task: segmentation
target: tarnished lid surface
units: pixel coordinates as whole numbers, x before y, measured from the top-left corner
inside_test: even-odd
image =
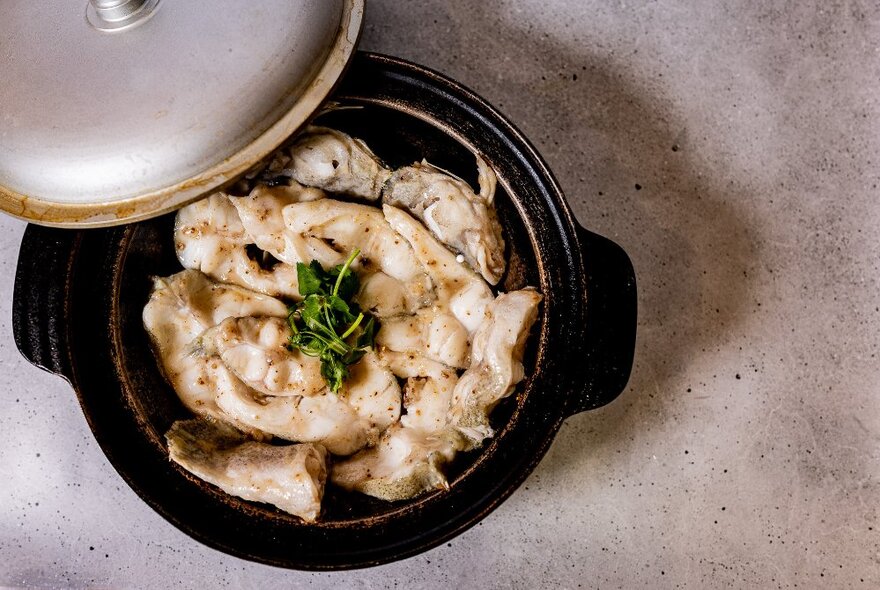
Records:
[[[363,0],[119,0],[68,0],[48,3],[29,0],[4,0],[0,31],[0,189],[0,209],[43,224],[69,226],[106,225],[148,217],[175,208],[241,175],[285,140],[320,106],[345,68],[355,48],[363,16]]]

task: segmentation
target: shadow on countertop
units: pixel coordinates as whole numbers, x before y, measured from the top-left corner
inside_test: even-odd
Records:
[[[627,389],[616,401],[602,409],[578,415],[558,435],[544,469],[568,470],[597,452],[612,462],[607,445],[626,458],[638,432],[661,426],[686,408],[675,400],[694,395],[699,384],[684,383],[680,377],[695,359],[722,346],[754,303],[754,269],[760,262],[755,230],[749,226],[743,197],[731,183],[703,174],[699,154],[693,153],[689,134],[698,133],[673,113],[673,106],[661,98],[662,71],[656,80],[633,80],[625,56],[568,45],[531,27],[521,28],[503,19],[506,9],[500,1],[450,2],[444,14],[424,12],[417,5],[388,19],[395,3],[372,2],[368,13],[367,48],[382,51],[382,34],[395,34],[397,45],[413,36],[413,53],[400,55],[438,69],[468,85],[498,107],[536,144],[556,175],[582,225],[621,244],[635,265],[639,294],[639,316],[635,365]],[[416,39],[424,18],[449,22],[449,30],[442,40]]]

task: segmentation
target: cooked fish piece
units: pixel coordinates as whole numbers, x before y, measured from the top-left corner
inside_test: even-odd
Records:
[[[437,308],[424,308],[411,315],[397,316],[383,319],[376,338],[377,346],[393,351],[415,354],[451,367],[464,369],[469,366],[469,351],[470,345],[468,331],[454,316]]]
[[[370,425],[367,420],[358,415],[355,409],[338,396],[327,389],[318,394],[310,396],[299,395],[283,397],[261,396],[253,390],[239,387],[226,387],[216,391],[216,403],[223,412],[241,424],[290,441],[321,443],[333,454],[348,455],[362,448],[367,444]]]
[[[197,339],[197,350],[204,355],[218,354],[223,363],[247,385],[259,393],[269,396],[322,396],[327,394],[327,385],[320,371],[320,359],[285,348],[291,332],[284,318],[227,318],[214,328],[208,330]],[[354,415],[345,408],[338,408],[328,419],[351,423],[364,428],[366,443],[375,443],[380,432],[400,418],[401,389],[393,373],[378,361],[375,353],[369,352],[357,363],[349,367],[349,376],[338,393],[319,404],[320,411],[329,412],[337,400],[349,406]],[[293,424],[282,424],[266,427],[276,435],[293,440],[321,441],[320,435],[311,431],[295,430]],[[260,400],[266,405],[288,411],[293,407],[316,411],[313,405],[302,406],[302,402],[284,404],[270,397]],[[234,406],[240,409],[251,406],[249,400],[257,396],[237,390],[236,395],[223,403],[234,404],[236,399],[241,400]],[[242,419],[258,428],[256,418]],[[336,443],[328,442],[328,447],[337,448]],[[353,440],[361,441],[359,434]]]
[[[208,356],[218,355],[224,364],[242,381],[249,387],[264,395],[280,396],[303,395],[312,395],[326,388],[326,383],[321,374],[320,359],[303,354],[300,350],[289,350],[287,346],[292,332],[285,318],[273,317],[230,317],[201,334],[195,342],[197,352]]]
[[[402,396],[400,386],[392,371],[382,363],[374,352],[368,352],[359,362],[349,367],[349,377],[343,383],[337,395],[352,407],[358,415],[368,422],[367,439],[368,444],[375,444],[381,432],[400,419]]]
[[[391,372],[377,362],[374,354],[368,353],[357,364],[350,366],[350,375],[336,395],[326,388],[309,396],[262,396],[253,390],[231,387],[218,389],[216,398],[218,407],[237,422],[287,440],[321,443],[334,455],[349,455],[369,444],[375,443],[382,431],[400,418],[401,394],[399,385]]]
[[[505,269],[504,248],[501,225],[498,221],[494,206],[494,197],[497,179],[493,171],[481,158],[477,158],[480,188],[478,194],[464,181],[424,161],[396,170],[388,181],[383,191],[383,203],[405,209],[425,223],[429,230],[444,244],[462,255],[469,265],[493,285],[498,283]]]
[[[370,273],[360,273],[361,287],[354,299],[360,305],[362,309],[367,310],[379,318],[383,318],[407,314],[416,303],[407,303],[412,298],[404,283],[380,271]]]
[[[349,458],[335,463],[331,472],[331,481],[344,489],[355,490],[385,500],[401,500],[411,498],[430,490],[449,488],[442,467],[455,456],[455,444],[443,434],[434,434],[396,424],[386,431],[376,446],[364,450]]]
[[[326,267],[343,262],[344,256],[322,239],[312,239],[301,234],[288,231],[282,213],[284,207],[291,204],[318,200],[326,195],[318,189],[304,187],[295,182],[290,186],[268,187],[259,184],[247,197],[229,197],[238,211],[242,224],[257,246],[284,263],[294,266],[299,262],[308,263],[315,258]],[[412,305],[407,305],[408,289],[404,283],[380,271],[368,272],[360,269],[361,288],[356,300],[361,306],[379,317],[408,313]],[[298,284],[295,280],[292,284],[298,290]]]
[[[292,297],[298,295],[295,267],[278,263],[270,270],[262,269],[257,261],[248,257],[247,246],[255,243],[242,224],[237,211],[224,193],[215,193],[209,197],[195,202],[183,208],[178,212],[175,222],[175,243],[178,259],[185,268],[198,270],[220,282],[235,284],[267,295]]]
[[[339,131],[323,127],[309,126],[296,140],[289,151],[290,161],[282,174],[288,175],[304,185],[317,187],[330,192],[339,193],[368,200],[375,200],[379,198],[383,186],[391,174],[364,142]]]
[[[446,369],[436,376],[413,376],[408,378],[404,390],[404,401],[407,411],[401,418],[400,422],[403,427],[419,430],[426,433],[440,434],[446,430],[453,391],[459,377],[450,369]]]
[[[388,366],[395,375],[406,379],[404,402],[406,413],[400,417],[400,422],[387,429],[376,446],[365,449],[353,456],[334,465],[332,479],[337,485],[388,500],[399,500],[414,497],[429,490],[446,488],[448,484],[442,469],[454,456],[460,435],[449,428],[448,417],[454,386],[458,378],[455,370],[440,363],[407,353],[383,351],[379,359]]]
[[[198,333],[221,322],[226,318],[252,316],[287,317],[287,307],[283,302],[273,297],[251,291],[235,285],[221,284],[213,281],[203,273],[193,270],[185,270],[167,277],[155,277],[152,292],[144,312],[145,323],[149,315],[153,323],[157,323],[170,332],[162,334],[170,341],[176,342],[173,337],[190,338],[184,344],[189,344],[192,340],[189,335],[176,329],[171,320],[162,318],[162,314],[175,313],[194,322]]]
[[[326,451],[321,445],[299,444],[284,446],[276,446],[248,440],[232,428],[195,419],[175,422],[166,435],[170,458],[181,466],[201,479],[217,486],[227,493],[247,500],[272,504],[284,511],[300,517],[307,521],[314,521],[319,514],[327,476]]]
[[[293,240],[293,235],[287,232],[282,212],[283,208],[289,204],[319,200],[327,196],[324,192],[315,188],[305,187],[292,180],[290,185],[273,187],[258,185],[246,196],[241,197],[229,196],[230,201],[237,211],[243,228],[255,245],[261,249],[268,252],[278,260],[293,266],[298,262],[308,262],[314,257],[308,249],[302,247],[302,241]]]
[[[247,430],[253,430],[223,413],[215,402],[216,390],[234,386],[238,381],[219,360],[191,354],[191,343],[208,328],[228,318],[248,315],[286,317],[288,307],[279,300],[234,286],[217,284],[198,271],[186,270],[165,278],[155,278],[152,292],[142,314],[144,324],[166,376],[186,407],[197,414],[232,423]]]
[[[419,222],[401,209],[384,204],[383,213],[390,226],[411,245],[416,258],[426,271],[435,287],[437,298],[435,305],[442,310],[447,310],[472,334],[484,320],[487,309],[494,299],[491,289],[473,270],[456,260],[456,256],[446,248]]]
[[[431,281],[414,254],[410,244],[391,229],[380,211],[374,207],[328,199],[288,205],[283,210],[283,215],[288,231],[297,239],[301,239],[312,248],[313,258],[319,261],[325,268],[343,263],[349,254],[356,248],[361,249],[361,255],[352,266],[361,273],[371,274],[380,271],[402,283],[406,297],[408,308],[413,311],[429,303],[433,297]]]
[[[447,427],[449,422],[448,417],[453,391],[459,378],[455,369],[441,363],[408,353],[396,352],[385,350],[379,355],[382,362],[398,377],[406,379],[404,390],[404,402],[405,413],[400,418],[400,423],[407,428],[415,428],[427,433],[442,433]]]
[[[455,387],[451,404],[451,423],[471,441],[464,448],[472,448],[480,445],[484,439],[493,435],[493,430],[489,424],[488,415],[498,402],[511,393],[524,376],[523,357],[526,340],[530,329],[537,317],[537,309],[542,297],[535,289],[528,288],[500,295],[489,308],[488,317],[476,332],[473,339],[471,367],[462,374]]]

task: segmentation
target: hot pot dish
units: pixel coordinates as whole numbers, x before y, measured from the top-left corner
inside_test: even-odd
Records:
[[[298,569],[339,569],[376,565],[427,550],[475,524],[508,497],[538,464],[565,417],[609,403],[624,389],[630,371],[635,337],[635,278],[627,255],[614,243],[579,227],[546,165],[519,132],[480,97],[430,70],[389,57],[358,53],[325,111],[246,176],[174,213],[122,227],[72,231],[29,225],[24,237],[16,279],[13,316],[16,342],[27,359],[71,381],[99,445],[128,484],[163,517],[201,542],[240,557]]]

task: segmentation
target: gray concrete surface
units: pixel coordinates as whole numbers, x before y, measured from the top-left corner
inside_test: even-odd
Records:
[[[880,499],[880,414],[878,352],[880,256],[880,6],[870,2],[603,2],[559,0],[409,2],[371,0],[362,46],[429,65],[459,79],[498,106],[534,141],[557,175],[582,224],[623,244],[636,264],[641,310],[636,361],[630,385],[617,403],[567,420],[546,458],[521,489],[481,524],[436,550],[389,566],[349,573],[297,573],[251,564],[205,548],[167,524],[129,490],[98,449],[68,385],[27,365],[14,348],[10,324],[12,282],[22,222],[0,218],[0,585],[52,587],[431,588],[880,588],[877,506]]]

